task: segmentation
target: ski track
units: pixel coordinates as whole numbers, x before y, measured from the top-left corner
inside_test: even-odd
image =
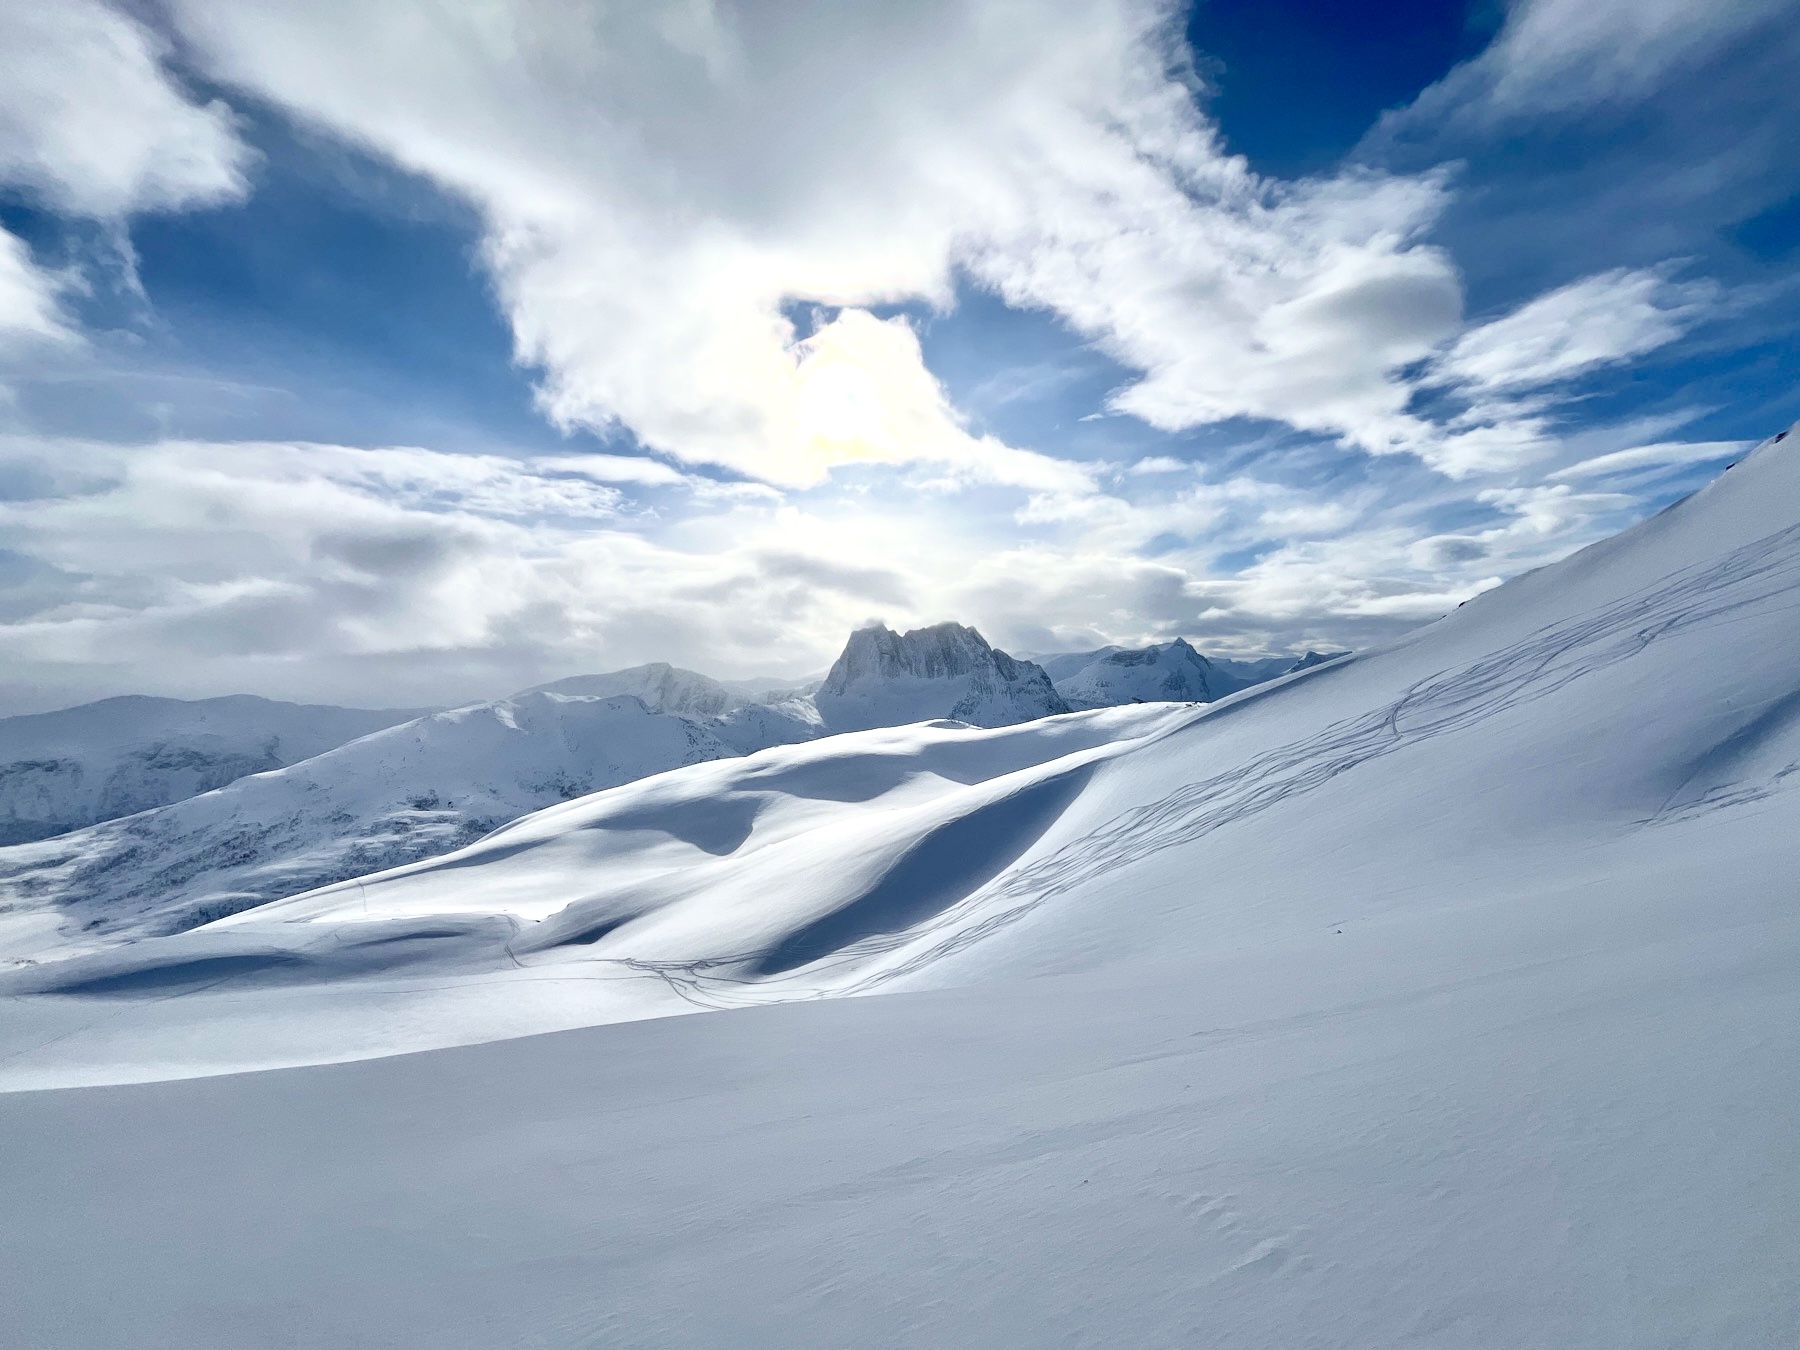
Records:
[[[1009,927],[1060,896],[1159,851],[1195,842],[1213,831],[1313,791],[1341,774],[1406,747],[1476,725],[1488,718],[1549,696],[1579,679],[1634,656],[1661,639],[1731,622],[1747,606],[1765,614],[1800,609],[1800,602],[1768,604],[1773,597],[1800,589],[1800,524],[1759,538],[1711,562],[1682,569],[1613,603],[1542,628],[1510,648],[1417,681],[1384,707],[1329,725],[1318,734],[1266,751],[1225,772],[1184,785],[1153,803],[1131,809],[1032,863],[1008,871],[920,926],[855,942],[788,978],[752,979],[727,972],[758,960],[758,951],[685,962],[614,957],[620,967],[659,978],[690,1004],[713,1009],[861,994],[918,972]],[[1702,802],[1651,817],[1647,824],[1766,797],[1792,772],[1784,772],[1762,788],[1717,793]],[[914,946],[904,959],[859,973],[852,968]],[[819,977],[852,967],[848,981],[821,981]],[[1205,712],[1171,736],[1205,723]]]

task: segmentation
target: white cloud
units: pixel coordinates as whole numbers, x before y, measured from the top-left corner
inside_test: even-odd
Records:
[[[1734,441],[1682,442],[1659,442],[1604,454],[1580,461],[1551,473],[1548,478],[1556,482],[1574,481],[1609,476],[1633,471],[1720,461],[1740,455],[1752,448],[1754,441]]]
[[[540,471],[574,474],[604,483],[674,486],[689,481],[686,475],[665,464],[645,457],[604,454],[584,454],[580,455],[540,456],[529,461],[532,467]]]
[[[236,198],[246,190],[244,171],[250,153],[236,135],[230,112],[218,103],[198,103],[176,84],[165,69],[166,43],[132,17],[98,0],[12,0],[0,6],[0,181],[30,189],[56,210],[112,220],[134,211],[174,208]]]
[[[67,280],[37,266],[24,241],[0,227],[0,354],[26,344],[44,343],[67,346],[78,340],[61,303]]]
[[[1184,461],[1171,456],[1150,456],[1139,459],[1129,466],[1126,472],[1133,476],[1156,475],[1180,472],[1189,467]]]
[[[829,486],[799,493],[705,498],[701,480],[616,485],[564,470],[563,461],[310,444],[164,442],[126,446],[17,437],[0,441],[0,527],[13,561],[0,586],[0,702],[14,707],[131,691],[192,695],[251,690],[279,697],[406,704],[495,695],[549,678],[662,658],[724,675],[772,671],[802,674],[828,662],[850,628],[875,611],[902,625],[955,615],[1019,649],[1087,639],[1134,642],[1183,634],[1236,650],[1377,641],[1445,609],[1483,583],[1592,539],[1619,500],[1557,488],[1474,500],[1494,521],[1445,541],[1363,492],[1309,492],[1246,478],[1146,493],[1140,501],[1090,491],[1019,525],[1000,507],[906,491],[897,470],[876,494]],[[637,492],[686,494],[680,511],[648,511]],[[1249,548],[1261,559],[1235,576],[1219,572],[1220,556]]]
[[[1675,282],[1666,268],[1620,269],[1586,277],[1541,295],[1505,315],[1465,331],[1436,366],[1437,377],[1478,392],[1536,390],[1639,356],[1676,340],[1695,322],[1719,291],[1711,282]]]
[[[1171,6],[1156,0],[930,0],[789,7],[653,4],[611,7],[571,0],[476,8],[391,0],[388,4],[176,1],[173,12],[216,73],[433,179],[477,204],[489,222],[486,255],[524,360],[543,369],[543,406],[564,425],[625,425],[656,451],[799,486],[842,464],[919,458],[952,466],[951,480],[1039,484],[1058,471],[963,430],[899,324],[876,325],[867,308],[893,302],[951,303],[962,270],[1015,304],[1050,310],[1141,377],[1117,393],[1116,406],[1165,429],[1238,416],[1271,417],[1385,450],[1404,448],[1422,432],[1404,413],[1409,390],[1396,372],[1454,332],[1461,296],[1451,261],[1418,241],[1445,199],[1441,180],[1365,175],[1287,185],[1262,180],[1221,149],[1186,80]],[[808,338],[795,331],[792,305],[848,306]]]
[[[1448,125],[1469,128],[1576,113],[1607,104],[1627,106],[1651,96],[1675,71],[1699,67],[1726,45],[1765,24],[1791,21],[1791,0],[1715,0],[1705,5],[1686,0],[1515,0],[1499,35],[1477,58],[1463,64],[1404,109],[1388,114],[1381,123],[1382,136],[1436,135]]]

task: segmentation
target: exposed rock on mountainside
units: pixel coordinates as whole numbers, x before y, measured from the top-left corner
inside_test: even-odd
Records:
[[[1042,668],[993,648],[975,629],[955,623],[945,623],[900,634],[880,625],[856,631],[813,698],[826,729],[836,732],[946,718],[986,727],[1005,726],[1071,710]]]

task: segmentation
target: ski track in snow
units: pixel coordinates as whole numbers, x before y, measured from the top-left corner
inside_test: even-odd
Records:
[[[1046,904],[1158,851],[1194,842],[1215,830],[1312,791],[1341,774],[1416,743],[1451,733],[1553,694],[1576,680],[1624,660],[1666,637],[1730,623],[1747,606],[1765,613],[1800,608],[1800,601],[1771,604],[1781,594],[1800,592],[1800,524],[1759,538],[1711,562],[1680,570],[1613,603],[1545,627],[1510,648],[1419,680],[1390,703],[1248,759],[1230,770],[1184,785],[1152,803],[1131,809],[1036,861],[1012,868],[921,925],[856,941],[789,978],[752,979],[724,972],[758,961],[760,951],[689,961],[618,958],[621,967],[660,978],[689,1003],[711,1009],[862,994],[927,968],[1011,926]],[[1664,809],[1642,825],[1758,799],[1795,774],[1791,766],[1767,785],[1723,792],[1679,810]],[[905,958],[838,982],[821,982],[818,977],[916,946]]]

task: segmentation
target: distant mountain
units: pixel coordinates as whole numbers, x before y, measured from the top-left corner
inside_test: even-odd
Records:
[[[1109,655],[1126,649],[1116,644],[1092,650],[1038,654],[1028,654],[1023,659],[1030,659],[1043,668],[1053,681],[1060,681],[1073,675],[1091,663]]]
[[[1245,683],[1221,670],[1181,638],[1171,642],[1134,650],[1113,649],[1079,667],[1075,672],[1056,681],[1056,689],[1072,708],[1082,709],[1121,705],[1126,703],[1171,701],[1209,702],[1245,687]]]
[[[653,713],[669,714],[702,721],[706,729],[738,754],[809,739],[821,733],[818,715],[804,695],[778,685],[747,689],[664,663],[653,663],[610,673],[572,677],[524,691],[526,695],[543,693],[569,697],[603,698],[634,697]]]
[[[1294,668],[1295,659],[1290,654],[1242,659],[1215,656],[1208,658],[1217,669],[1239,682],[1239,687],[1248,687],[1274,679],[1290,672]]]
[[[1168,643],[1128,649],[1114,644],[1089,651],[1035,654],[1030,658],[1043,668],[1072,707],[1097,707],[1137,700],[1178,699],[1186,701],[1211,701],[1252,686],[1347,655],[1343,652],[1321,653],[1310,651],[1297,660],[1289,654],[1244,659],[1205,655],[1180,638]]]
[[[825,728],[833,733],[946,718],[986,727],[1005,726],[1071,711],[1042,667],[993,648],[975,629],[949,622],[900,634],[880,625],[853,632],[844,650],[812,698]]]
[[[0,909],[55,907],[65,928],[104,934],[176,931],[306,890],[442,854],[471,842],[525,813],[670,770],[846,732],[945,719],[995,729],[1081,709],[1142,701],[1209,701],[1241,686],[1183,640],[1139,650],[1094,653],[1059,687],[1043,667],[996,649],[972,627],[946,623],[900,634],[879,625],[855,632],[817,689],[749,681],[736,687],[665,663],[562,679],[501,699],[404,720],[404,715],[298,708],[250,698],[184,706],[167,700],[115,700],[71,713],[91,745],[111,745],[113,791],[103,799],[122,818],[59,816],[83,828],[0,849]],[[205,709],[189,717],[179,741],[169,708]],[[15,734],[12,745],[44,747],[50,739]],[[90,781],[78,761],[69,781]]]
[[[176,930],[306,889],[434,855],[468,843],[526,812],[681,766],[719,759],[818,734],[809,710],[733,705],[715,719],[658,711],[641,695],[567,693],[549,688],[416,718],[287,767],[232,781],[215,791],[39,842],[0,849],[0,909],[30,901],[56,903],[77,928]],[[669,679],[634,671],[590,678],[592,688],[649,680],[677,703],[707,703],[697,675],[663,668]]]
[[[1290,665],[1284,673],[1293,673],[1337,660],[1350,654],[1342,651],[1325,653],[1309,650],[1302,658]]]
[[[194,701],[138,696],[112,698],[59,711],[0,719],[0,845],[36,840],[155,807],[218,788],[244,776],[292,765],[356,738],[420,716],[422,709],[371,710],[285,703],[244,695]]]

